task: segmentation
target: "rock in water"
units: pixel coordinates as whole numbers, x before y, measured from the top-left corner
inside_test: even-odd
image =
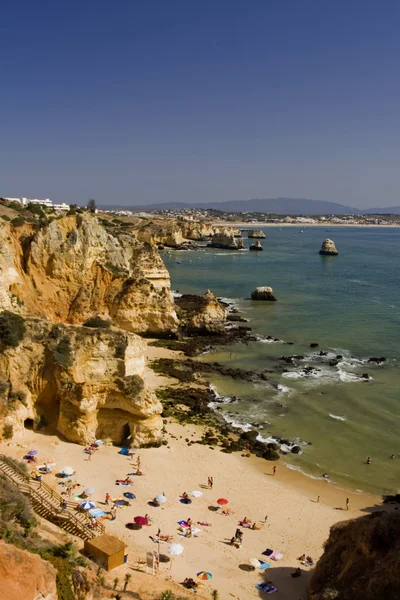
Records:
[[[249,230],[248,233],[248,238],[256,238],[263,239],[266,237],[265,233],[261,230]]]
[[[263,248],[259,240],[254,244],[251,244],[249,248],[250,251],[263,251]]]
[[[239,248],[236,242],[235,235],[235,231],[230,228],[226,228],[213,235],[211,239],[210,246],[214,248],[227,249],[237,250]]]
[[[185,294],[176,299],[176,304],[181,326],[190,334],[195,334],[210,335],[223,333],[228,311],[226,307],[218,300],[209,289],[203,296],[198,296],[189,294]]]
[[[267,286],[262,286],[264,287],[258,287],[252,292],[251,293],[251,299],[254,300],[273,301],[277,301],[276,297],[273,294],[273,290],[272,288]]]
[[[321,250],[319,252],[320,255],[338,255],[338,252],[335,246],[335,244],[331,239],[327,238],[322,244]]]

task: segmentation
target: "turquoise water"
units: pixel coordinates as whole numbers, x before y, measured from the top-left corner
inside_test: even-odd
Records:
[[[163,258],[171,276],[172,287],[183,293],[203,293],[208,287],[217,295],[234,301],[262,341],[220,349],[201,358],[257,371],[269,370],[268,382],[257,384],[236,381],[217,375],[212,381],[220,395],[240,397],[240,401],[222,405],[222,412],[229,422],[241,427],[256,426],[263,440],[274,436],[301,441],[302,455],[284,455],[283,461],[315,478],[328,471],[332,481],[348,489],[360,489],[381,493],[396,492],[400,487],[400,365],[400,268],[400,229],[378,228],[286,228],[266,227],[263,253],[237,252],[210,249],[193,252],[163,252]],[[260,284],[273,287],[278,303],[251,302],[249,293]],[[317,253],[325,237],[333,238],[339,251],[338,257],[322,257]],[[276,372],[280,355],[304,355],[294,366],[286,365],[287,373]],[[371,356],[384,356],[388,359],[381,367],[366,362]],[[300,369],[310,365],[317,370],[305,377]],[[328,364],[337,354],[343,357],[335,367]],[[267,335],[280,339],[281,343],[269,343],[264,340]],[[367,383],[360,378],[365,372],[372,378]],[[320,344],[316,350],[309,347],[312,341]],[[366,465],[366,456],[372,456],[372,465]],[[326,357],[318,357],[319,351],[328,352]]]

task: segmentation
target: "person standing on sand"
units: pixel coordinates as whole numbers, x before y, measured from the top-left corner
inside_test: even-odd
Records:
[[[273,466],[273,476],[275,476],[276,472],[276,468],[277,470],[276,466]]]
[[[105,504],[108,505],[111,498],[109,493],[107,492],[105,496]]]
[[[349,498],[346,498],[346,509],[348,512],[349,508]]]
[[[268,517],[269,516],[265,516],[264,523],[267,523]]]
[[[320,495],[318,495],[317,498],[317,503],[321,502],[320,501]]]

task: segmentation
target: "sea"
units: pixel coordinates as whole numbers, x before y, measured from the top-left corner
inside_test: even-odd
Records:
[[[275,227],[264,227],[263,252],[233,251],[204,248],[194,251],[162,251],[162,257],[170,273],[172,288],[179,293],[202,294],[208,289],[240,311],[258,341],[225,347],[203,354],[199,360],[217,361],[227,366],[267,372],[268,381],[257,383],[236,380],[217,374],[210,379],[221,403],[215,406],[226,421],[239,430],[257,429],[259,440],[272,441],[278,439],[283,453],[281,459],[288,467],[318,480],[326,472],[331,483],[346,490],[367,492],[384,495],[400,492],[400,228],[362,227]],[[272,286],[277,302],[251,301],[250,292],[259,286]],[[339,256],[320,256],[319,251],[324,238],[334,239]],[[290,365],[282,361],[281,356],[301,356]],[[386,357],[381,365],[369,361],[371,357]],[[246,249],[253,242],[243,233]],[[300,446],[300,454],[292,454],[293,445]]]

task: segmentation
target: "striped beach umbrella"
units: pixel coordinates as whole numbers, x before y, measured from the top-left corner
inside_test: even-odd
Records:
[[[212,575],[210,572],[206,572],[202,571],[198,573],[197,572],[197,577],[201,580],[208,580],[212,579]]]
[[[79,506],[85,510],[89,510],[95,508],[96,508],[96,504],[94,502],[90,501],[85,501]]]

